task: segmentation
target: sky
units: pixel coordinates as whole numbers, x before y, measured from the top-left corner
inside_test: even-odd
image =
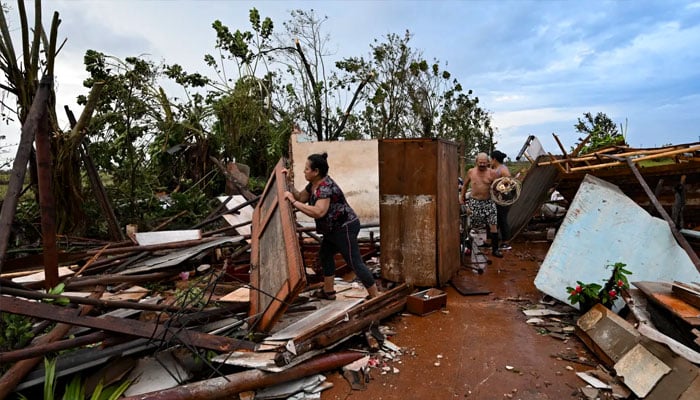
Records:
[[[211,24],[217,19],[233,30],[249,30],[248,11],[255,6],[263,17],[270,17],[279,32],[293,9],[314,10],[317,15],[329,17],[322,27],[336,58],[368,56],[374,39],[383,41],[389,33],[402,35],[408,30],[413,35],[410,44],[429,60],[438,60],[463,86],[479,97],[481,107],[491,113],[498,148],[514,158],[529,135],[536,135],[547,152],[562,154],[553,137],[555,133],[568,151],[581,136],[573,127],[584,114],[603,112],[622,129],[630,146],[651,147],[700,141],[700,1],[662,1],[630,0],[613,1],[515,0],[471,1],[415,0],[237,1],[225,0],[43,0],[44,25],[48,28],[53,11],[60,14],[59,38],[67,40],[57,60],[55,78],[59,112],[66,103],[77,116],[81,109],[75,102],[76,95],[88,93],[81,83],[86,76],[82,58],[89,48],[120,58],[142,55],[154,61],[181,64],[187,72],[213,73],[203,60],[205,54],[215,54],[215,33]],[[0,135],[6,135],[8,144],[18,141],[18,127],[1,125]],[[16,5],[11,1],[8,19],[16,22]]]

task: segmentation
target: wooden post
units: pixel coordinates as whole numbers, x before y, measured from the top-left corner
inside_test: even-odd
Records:
[[[45,76],[41,81],[27,118],[22,126],[22,133],[10,176],[10,182],[0,212],[0,273],[4,263],[11,229],[20,195],[24,181],[24,176],[27,171],[27,164],[34,140],[34,136],[41,120],[48,112],[48,101],[53,81],[51,78]]]
[[[45,280],[45,286],[47,291],[57,285],[59,281],[58,270],[58,258],[56,242],[56,207],[52,181],[53,173],[49,126],[48,113],[44,112],[39,120],[35,137],[36,158],[38,177],[39,201],[41,220],[41,228],[44,266]]]

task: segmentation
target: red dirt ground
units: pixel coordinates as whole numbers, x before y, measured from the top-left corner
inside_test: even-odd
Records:
[[[586,385],[574,372],[590,370],[594,367],[556,357],[563,354],[566,359],[578,359],[595,363],[596,359],[574,334],[565,340],[541,334],[539,328],[526,324],[527,317],[521,309],[538,304],[544,295],[534,287],[534,280],[549,246],[548,242],[516,242],[503,259],[494,258],[481,276],[467,269],[459,272],[467,275],[470,285],[493,292],[487,295],[463,296],[451,286],[441,288],[447,292],[447,305],[445,309],[422,317],[409,314],[402,314],[381,322],[397,333],[389,339],[404,350],[401,359],[387,364],[398,369],[398,373],[384,373],[378,368],[371,369],[371,379],[365,391],[353,390],[339,372],[330,373],[327,379],[335,385],[322,393],[322,399],[403,399],[510,399],[533,400],[584,399],[577,389]],[[564,307],[574,313],[568,320],[574,321],[579,316],[573,308]]]

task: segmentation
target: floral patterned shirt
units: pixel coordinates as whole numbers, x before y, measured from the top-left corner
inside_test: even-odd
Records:
[[[357,215],[347,202],[343,192],[339,186],[329,176],[325,176],[322,180],[316,190],[312,191],[312,186],[310,182],[305,189],[309,194],[309,199],[308,203],[314,206],[318,199],[330,198],[330,202],[328,210],[325,216],[315,219],[317,232],[322,233],[328,233],[339,230],[347,224],[358,219]]]

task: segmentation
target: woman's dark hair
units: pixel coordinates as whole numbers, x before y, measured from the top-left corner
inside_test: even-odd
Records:
[[[498,162],[502,164],[507,156],[506,154],[500,151],[496,150],[491,153],[491,157],[492,159],[496,159]]]
[[[318,170],[321,177],[327,176],[328,170],[329,168],[327,160],[328,155],[325,152],[320,154],[313,154],[307,157],[310,163],[310,168],[313,170]]]

